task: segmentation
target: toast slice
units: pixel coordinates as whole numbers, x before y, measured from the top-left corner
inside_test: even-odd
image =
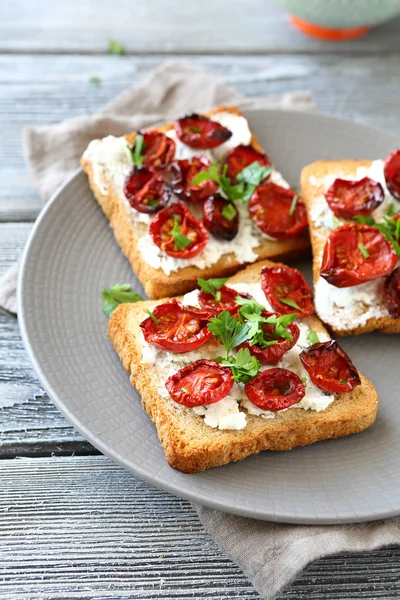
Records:
[[[301,171],[301,190],[308,216],[313,255],[314,300],[317,314],[324,323],[335,336],[356,335],[378,330],[384,333],[400,333],[400,319],[395,319],[390,316],[386,307],[383,292],[384,278],[380,278],[364,284],[348,288],[338,288],[330,284],[320,277],[320,267],[326,239],[335,226],[335,219],[341,223],[345,221],[334,216],[325,199],[324,194],[336,178],[355,180],[367,176],[381,183],[385,192],[385,198],[382,204],[371,214],[376,220],[380,220],[387,210],[390,204],[395,204],[400,211],[400,206],[387,190],[383,173],[383,161],[343,160],[339,161],[320,161],[310,164]]]
[[[81,159],[81,165],[88,176],[91,189],[107,218],[117,241],[149,297],[155,299],[182,294],[194,288],[199,277],[209,278],[227,276],[231,275],[247,264],[265,258],[284,259],[298,257],[299,253],[308,251],[309,245],[308,231],[298,237],[285,240],[269,240],[252,224],[246,206],[240,214],[241,224],[238,234],[233,242],[223,242],[223,254],[211,256],[211,250],[206,254],[208,245],[195,259],[199,258],[197,266],[192,264],[194,260],[173,259],[166,270],[159,266],[152,266],[148,261],[156,265],[160,262],[159,256],[149,258],[151,251],[158,250],[148,234],[149,216],[135,211],[131,208],[122,191],[123,181],[132,166],[129,154],[125,156],[125,163],[118,164],[113,162],[116,155],[124,158],[123,151],[126,154],[126,144],[124,138],[110,138],[96,140],[91,143]],[[211,116],[223,113],[244,117],[237,108],[221,106],[204,114]],[[151,128],[166,133],[173,130],[173,123],[164,126]],[[251,144],[257,151],[264,151],[252,132]],[[276,183],[287,185],[278,172],[275,171]],[[136,132],[124,137],[130,144],[135,139]],[[236,239],[240,251],[235,253],[231,249]],[[122,154],[118,143],[120,139],[123,143]],[[251,240],[258,245],[251,248]],[[215,239],[210,236],[215,248]],[[150,241],[150,248],[145,246]],[[115,146],[115,152],[111,149]]]
[[[168,462],[174,468],[187,473],[192,473],[240,460],[264,450],[288,450],[297,446],[303,446],[322,440],[340,437],[362,431],[374,423],[378,405],[377,394],[373,385],[361,374],[361,384],[350,393],[336,394],[330,400],[331,404],[320,412],[292,407],[276,414],[274,418],[265,418],[251,414],[245,409],[247,424],[242,430],[229,430],[209,427],[195,410],[177,404],[167,394],[159,393],[166,379],[162,375],[162,358],[160,354],[154,363],[145,362],[146,343],[143,339],[139,325],[147,315],[145,311],[162,302],[147,301],[134,304],[123,304],[116,309],[109,322],[108,335],[130,376],[132,385],[137,388],[142,397],[142,405],[154,422]],[[228,285],[260,283],[260,271],[264,266],[274,264],[267,261],[262,261],[248,267],[229,279]],[[306,319],[308,327],[329,340],[329,336],[317,317],[312,316]],[[181,368],[175,366],[174,372]]]

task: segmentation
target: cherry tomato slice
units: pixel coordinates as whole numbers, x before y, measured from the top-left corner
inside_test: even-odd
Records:
[[[176,146],[174,141],[161,132],[155,131],[148,131],[146,132],[140,132],[144,139],[143,162],[144,166],[150,168],[163,169],[172,161],[175,155]]]
[[[381,204],[384,199],[384,191],[381,184],[367,177],[357,181],[352,181],[341,179],[336,179],[325,194],[325,197],[329,206],[335,215],[344,219],[351,219],[355,216],[362,215],[369,215]]]
[[[297,313],[298,318],[304,318],[311,315],[314,311],[313,298],[313,294],[311,288],[299,270],[293,268],[276,266],[277,267],[264,267],[261,272],[261,283],[262,289],[270,305],[281,314],[288,314]]]
[[[235,238],[238,232],[239,226],[239,213],[234,204],[228,202],[219,194],[215,194],[207,199],[204,203],[203,208],[203,221],[205,226],[208,230],[215,238],[229,241]]]
[[[234,382],[230,368],[224,367],[213,361],[205,359],[200,359],[178,371],[178,372],[168,378],[165,385],[172,399],[176,402],[189,408],[211,404],[217,402],[222,399],[228,394],[232,387]]]
[[[271,164],[267,155],[256,150],[252,146],[240,145],[231,150],[226,157],[225,161],[224,161],[227,166],[227,176],[234,182],[236,181],[236,177],[241,171],[252,163],[257,162],[262,166],[266,166]]]
[[[345,224],[332,231],[327,239],[324,249],[321,267],[320,275],[331,284],[339,288],[350,287],[388,275],[395,267],[398,259],[392,246],[377,228],[359,224]]]
[[[389,276],[385,281],[385,301],[389,314],[393,318],[400,318],[400,267],[397,267]]]
[[[156,305],[153,311],[154,320],[150,317],[146,318],[140,325],[142,331],[146,342],[155,345],[161,349],[176,353],[186,352],[197,349],[211,338],[212,334],[207,327],[209,320],[215,315],[211,312],[189,306],[185,306],[174,300],[171,301],[163,304]]]
[[[201,222],[194,217],[182,202],[175,202],[159,212],[150,223],[149,232],[155,244],[168,255],[177,258],[190,258],[195,256],[201,252],[208,242],[208,235],[204,226]]]
[[[389,191],[396,199],[400,200],[400,149],[397,149],[386,158],[384,165],[384,174],[387,187]]]
[[[208,169],[210,162],[204,157],[199,157],[195,156],[192,160],[177,160],[172,162],[164,173],[164,177],[169,186],[176,195],[180,196],[189,201],[196,202],[202,202],[217,191],[218,187],[218,183],[212,180],[206,180],[198,185],[193,185],[192,181],[197,174]]]
[[[236,303],[236,298],[239,296],[245,298],[250,299],[251,295],[247,293],[240,293],[229,287],[224,285],[218,291],[219,293],[218,300],[210,293],[203,291],[199,292],[198,301],[201,308],[212,312],[216,315],[225,310],[229,311],[233,315],[235,316],[240,306]]]
[[[269,341],[277,341],[277,343],[264,349],[260,346],[255,344],[253,345],[246,341],[238,347],[243,348],[248,348],[251,354],[254,356],[263,364],[275,365],[282,359],[283,355],[297,343],[300,335],[300,328],[294,323],[290,323],[286,330],[292,335],[292,340],[288,340],[274,336],[275,327],[274,325],[264,324],[263,327],[264,336]],[[262,316],[266,318],[275,314],[263,310]]]
[[[305,396],[305,389],[304,385],[298,376],[293,372],[289,370],[280,368],[272,368],[264,371],[245,384],[244,391],[251,402],[263,410],[277,412],[286,409],[300,401]]]
[[[310,376],[312,383],[322,390],[332,393],[339,393],[350,392],[361,383],[359,375],[351,360],[344,350],[340,347],[336,341],[332,340],[327,342],[317,343],[305,349],[300,353],[299,357],[304,367]]]
[[[124,193],[129,202],[131,207],[142,213],[154,213],[162,209],[168,202],[170,198],[170,192],[164,182],[162,176],[158,173],[145,167],[134,167],[130,172],[127,177],[124,184]]]
[[[249,209],[250,215],[255,224],[266,234],[276,239],[285,239],[297,236],[307,227],[307,219],[305,207],[302,199],[298,197],[297,202],[294,209],[292,209],[294,199],[297,195],[295,191],[287,189],[268,181],[258,187],[255,191],[249,203]]]
[[[204,115],[192,114],[179,119],[174,122],[174,128],[178,138],[181,142],[194,149],[212,149],[218,147],[229,139],[232,135],[231,131],[219,123],[211,120],[210,118]]]

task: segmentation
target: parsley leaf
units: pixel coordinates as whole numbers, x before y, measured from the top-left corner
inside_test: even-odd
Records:
[[[281,315],[272,315],[268,317],[262,316],[262,312],[266,309],[253,298],[249,299],[238,296],[235,301],[242,306],[237,312],[241,321],[245,320],[250,326],[248,337],[251,345],[258,344],[264,349],[279,342],[277,338],[283,338],[288,340],[292,340],[292,335],[287,330],[288,325],[297,318],[297,314]],[[263,324],[275,326],[273,336],[267,336],[263,330]]]
[[[130,284],[116,284],[108,290],[105,287],[102,292],[103,302],[102,309],[105,314],[110,318],[117,306],[122,303],[134,303],[143,300],[142,296],[131,290]]]
[[[294,213],[296,208],[297,203],[299,198],[297,194],[293,197],[293,198],[289,211],[289,216],[293,216]]]
[[[145,146],[144,141],[144,137],[141,133],[137,133],[134,140],[134,147],[127,146],[131,155],[132,161],[135,166],[139,166],[143,164],[143,151]]]
[[[168,234],[174,238],[174,242],[178,249],[184,249],[189,246],[192,242],[192,240],[181,233],[181,227],[179,223],[179,219],[178,215],[174,215],[174,220],[173,227]]]
[[[100,85],[102,80],[101,79],[99,76],[92,76],[89,80],[89,82],[93,85],[98,86]]]
[[[226,310],[220,313],[217,317],[211,318],[207,328],[220,339],[225,348],[227,359],[232,349],[236,347],[248,339],[249,325],[239,321]]]
[[[147,308],[145,312],[146,312],[149,316],[153,322],[157,325],[159,321],[158,320],[152,312],[148,309]]]
[[[214,360],[222,365],[231,369],[233,378],[235,382],[240,383],[238,382],[246,383],[258,374],[260,369],[260,362],[256,357],[251,355],[248,348],[240,348],[238,351],[236,356],[229,356],[225,359],[218,357]]]
[[[228,278],[220,278],[210,279],[206,280],[198,277],[197,283],[201,290],[212,295],[216,301],[221,301],[221,293],[217,291],[219,291],[226,282]]]
[[[281,297],[277,299],[282,303],[302,312],[301,309],[295,301],[291,299]]]
[[[231,221],[235,218],[237,214],[237,210],[232,203],[226,203],[221,212],[222,216],[229,221]]]
[[[339,381],[340,383],[345,384],[347,383],[347,379],[343,378],[340,378]]]
[[[240,182],[242,181],[246,183],[254,186],[258,186],[272,171],[271,165],[261,166],[259,162],[255,161],[245,168],[238,174],[236,179]]]
[[[311,345],[312,345],[320,342],[318,335],[314,330],[310,330],[307,336],[307,340],[309,341]]]
[[[390,207],[387,215],[383,217],[382,221],[378,222],[370,215],[364,216],[358,216],[354,217],[357,222],[375,227],[379,230],[392,245],[397,255],[400,256],[400,219],[396,220],[394,217],[399,213],[391,214],[394,212],[394,208],[390,209]],[[364,255],[364,252],[362,252],[366,259],[368,257]],[[362,251],[360,247],[359,244],[360,251]]]
[[[125,54],[125,49],[122,43],[116,40],[117,39],[109,38],[108,43],[107,50],[109,54],[117,55],[121,55]]]
[[[370,255],[368,251],[364,245],[365,244],[359,243],[358,242],[358,247],[364,258],[366,258],[366,259],[370,257]]]

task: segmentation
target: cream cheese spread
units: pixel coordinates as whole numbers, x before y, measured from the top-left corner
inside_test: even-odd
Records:
[[[270,419],[275,417],[276,413],[262,410],[249,401],[245,393],[243,384],[234,383],[233,387],[226,397],[215,403],[190,409],[204,418],[204,423],[212,428],[239,430],[246,428],[248,414]],[[165,387],[165,381],[180,369],[193,362],[202,358],[212,359],[224,355],[224,348],[213,341],[208,342],[198,349],[187,353],[176,354],[159,349],[147,343],[141,333],[141,363],[157,365],[158,391],[161,396],[174,402],[170,397]],[[298,403],[286,410],[302,409],[306,410],[323,411],[334,401],[334,395],[325,393],[313,385],[307,373],[300,362],[299,355],[302,349],[310,345],[307,339],[310,329],[304,321],[295,321],[300,330],[299,340],[296,345],[284,355],[278,366],[293,371],[303,380],[306,390],[304,398]],[[273,310],[266,299],[259,283],[246,284],[239,283],[228,285],[238,292],[245,292],[249,293],[268,310]],[[195,290],[183,296],[183,304],[193,306],[199,306],[198,301],[199,290]],[[330,339],[328,335],[319,333],[319,340],[322,342]],[[265,370],[276,366],[262,365],[261,370]]]

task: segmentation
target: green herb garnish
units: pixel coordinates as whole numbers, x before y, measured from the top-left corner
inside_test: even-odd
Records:
[[[121,55],[125,54],[125,49],[122,43],[116,40],[117,39],[109,38],[108,43],[107,50],[109,54],[117,55]]]
[[[237,214],[237,210],[232,203],[226,203],[221,212],[222,216],[229,221],[231,221],[235,218]]]
[[[197,127],[193,126],[190,126],[186,128],[194,133],[199,134],[201,133],[201,129]]]
[[[127,146],[131,155],[132,161],[135,166],[142,166],[144,158],[143,155],[143,151],[145,147],[144,141],[144,137],[141,133],[137,133],[134,140],[134,147]]]
[[[293,198],[289,211],[289,216],[293,216],[293,215],[295,211],[299,196],[296,194]]]
[[[235,356],[228,356],[227,358],[217,357],[215,360],[223,366],[230,368],[232,372],[232,377],[237,384],[238,382],[246,383],[258,374],[260,369],[260,361],[254,356],[252,356],[248,348],[240,348]]]
[[[370,257],[370,255],[363,243],[359,243],[358,246],[359,249],[362,254],[366,259]]]
[[[302,310],[295,301],[289,298],[285,298],[281,297],[277,299],[282,303],[302,312]]]
[[[174,219],[173,226],[169,233],[174,239],[174,243],[180,250],[184,249],[189,246],[193,242],[188,237],[181,233],[181,227],[179,223],[180,219],[179,215],[173,215]]]
[[[100,85],[102,80],[101,79],[99,76],[92,76],[89,80],[89,82],[93,85],[98,86]]]
[[[201,290],[212,295],[216,301],[221,301],[221,294],[219,291],[226,282],[228,278],[220,278],[210,279],[206,280],[198,277],[197,283]]]
[[[159,321],[152,312],[148,309],[145,310],[147,311],[145,311],[154,323],[157,325]]]
[[[235,301],[241,306],[238,312],[239,319],[250,325],[248,337],[251,345],[258,344],[264,349],[279,342],[277,338],[292,340],[292,336],[287,329],[288,325],[297,318],[297,314],[281,315],[272,315],[268,317],[262,316],[262,312],[265,310],[263,306],[257,302],[254,298],[249,299],[237,296]],[[273,336],[266,336],[262,326],[265,324],[274,326],[274,331]]]
[[[307,336],[307,340],[309,341],[311,345],[312,345],[320,342],[318,335],[314,330],[310,330]]]
[[[105,287],[102,292],[103,302],[102,309],[105,314],[110,318],[117,306],[122,303],[135,303],[144,299],[137,293],[131,290],[131,286],[128,284],[116,284],[108,290]]]
[[[248,335],[250,327],[249,323],[244,323],[238,320],[227,311],[223,310],[217,317],[211,318],[207,328],[221,341],[225,348],[226,352],[226,358],[227,360],[232,349],[238,346],[248,339]]]
[[[339,381],[340,383],[345,384],[347,383],[347,379],[343,378],[340,378]]]
[[[186,387],[182,387],[179,389],[185,393],[190,394],[190,392]]]
[[[375,227],[379,230],[392,245],[397,255],[400,256],[400,218],[395,221],[395,217],[400,213],[393,214],[394,208],[387,212],[389,213],[378,223],[371,215],[354,217],[357,222]],[[360,247],[359,244],[360,251],[362,251]]]

